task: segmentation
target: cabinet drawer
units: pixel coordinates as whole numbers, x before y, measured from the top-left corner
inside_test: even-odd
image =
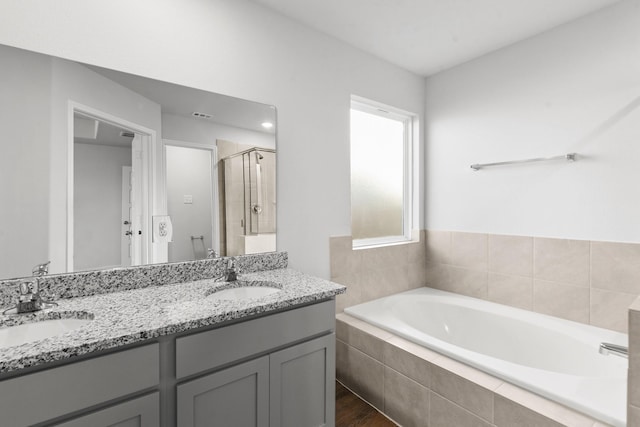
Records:
[[[31,425],[64,415],[94,405],[138,391],[159,385],[159,348],[158,343],[66,365],[6,380],[0,383],[0,410],[2,425],[9,425],[14,427]]]
[[[213,330],[182,337],[176,340],[176,369],[177,378],[181,378],[238,360],[325,332],[335,330],[335,302],[331,300],[320,303],[295,309]]]

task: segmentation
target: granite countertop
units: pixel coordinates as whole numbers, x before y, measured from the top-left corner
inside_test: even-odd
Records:
[[[298,305],[330,298],[346,291],[343,286],[290,269],[278,269],[238,275],[238,281],[268,281],[276,284],[280,291],[260,298],[237,301],[214,298],[208,296],[216,291],[235,286],[231,283],[215,281],[210,279],[108,293],[97,295],[58,300],[58,306],[35,313],[15,316],[0,315],[0,327],[39,320],[66,318],[77,318],[94,319],[89,323],[64,334],[12,347],[0,348],[0,374],[25,368],[131,344],[170,334],[174,334],[202,327],[222,324],[229,321],[294,307]]]

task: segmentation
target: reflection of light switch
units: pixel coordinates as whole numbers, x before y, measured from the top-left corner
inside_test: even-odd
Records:
[[[192,204],[193,202],[193,196],[191,195],[184,195],[183,198],[183,203],[186,204]]]

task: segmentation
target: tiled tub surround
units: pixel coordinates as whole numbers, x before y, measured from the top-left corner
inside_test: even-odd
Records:
[[[628,326],[628,307],[640,294],[640,244],[591,241],[429,230],[427,234],[427,272],[426,281],[428,286],[579,322],[626,333]]]
[[[627,335],[621,333],[452,293],[424,287],[365,303],[345,309],[345,314],[358,318],[463,363],[595,418],[622,427],[626,418],[626,395],[627,361],[620,357],[600,355],[598,350],[600,343],[605,342],[627,346]]]
[[[72,357],[140,342],[157,337],[181,332],[206,326],[217,325],[233,320],[285,309],[330,298],[345,291],[345,287],[289,269],[277,269],[248,273],[240,268],[239,280],[272,281],[282,288],[280,292],[262,298],[242,301],[221,300],[205,297],[213,288],[229,286],[224,282],[217,282],[212,279],[202,279],[161,286],[152,286],[122,291],[115,285],[109,293],[100,293],[82,297],[58,299],[58,306],[41,312],[18,317],[22,321],[38,318],[73,317],[77,314],[88,313],[93,316],[93,322],[66,334],[13,347],[5,348],[0,351],[0,374]],[[15,322],[16,316],[0,316],[0,322]]]
[[[629,310],[629,335],[630,339],[629,346],[629,362],[628,385],[628,398],[627,427],[640,427],[640,297],[634,301]]]
[[[640,300],[634,304],[635,315],[629,316],[629,307],[640,295],[640,244],[514,236],[431,230],[420,231],[420,242],[382,248],[353,250],[351,236],[332,237],[330,241],[331,280],[348,287],[347,294],[337,297],[337,311],[341,312],[345,307],[422,286],[427,286],[555,316],[622,332],[629,332],[630,338],[628,427],[640,427],[640,313]],[[352,380],[345,382],[384,411],[382,380],[385,370],[381,356],[373,358],[352,346],[347,360],[344,339],[338,342],[338,376]],[[538,404],[545,408],[549,406],[531,393],[525,392],[529,398],[512,405],[513,413],[521,417],[518,425],[538,425],[534,422],[526,423]],[[416,382],[400,378],[391,371],[389,380],[398,387],[402,384],[407,388],[395,388],[398,396],[417,390]],[[491,390],[496,411],[507,406],[504,396]],[[447,408],[446,399],[434,393],[435,408]],[[472,426],[475,418],[466,416],[467,423]],[[499,390],[512,390],[506,382]],[[378,386],[374,399],[371,392],[373,385]],[[359,362],[368,363],[366,368],[357,368]],[[541,425],[564,425],[561,421]],[[579,422],[565,425],[592,425]],[[464,410],[455,414],[469,414]],[[359,361],[354,366],[353,357]],[[379,371],[381,375],[369,375]]]
[[[337,379],[404,427],[416,426],[443,427],[457,426],[492,427],[555,427],[564,426],[605,427],[603,423],[465,365],[345,314],[338,314],[336,329],[337,338],[336,351]]]
[[[336,302],[336,312],[342,312],[345,307],[411,289],[426,286],[426,246],[425,241],[426,235],[424,230],[420,231],[414,230],[413,235],[413,240],[408,242],[389,246],[357,249],[352,249],[352,236],[330,237],[330,246],[331,281],[344,285],[348,288],[346,294],[338,296]]]
[[[627,309],[640,294],[640,244],[575,240],[446,231],[422,230],[419,242],[380,248],[353,250],[350,236],[332,237],[330,242],[331,256],[331,280],[348,287],[347,294],[338,298],[337,311],[341,312],[345,307],[422,286],[427,286],[622,332],[627,332]]]

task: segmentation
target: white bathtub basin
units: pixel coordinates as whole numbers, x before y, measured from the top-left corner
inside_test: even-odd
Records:
[[[0,349],[10,347],[21,345],[27,343],[41,340],[47,338],[54,337],[81,327],[93,321],[89,319],[66,318],[62,319],[41,320],[14,326],[0,327]]]
[[[624,334],[494,303],[428,288],[420,288],[347,308],[345,312],[445,355],[615,426],[624,426],[626,415],[626,392],[627,360],[613,355],[603,355],[598,352],[601,341],[627,346],[628,337]]]

